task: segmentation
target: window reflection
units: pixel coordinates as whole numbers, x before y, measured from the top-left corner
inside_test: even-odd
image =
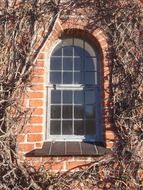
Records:
[[[50,134],[53,135],[60,135],[61,133],[61,121],[53,121],[53,119],[50,123]]]
[[[72,130],[72,120],[63,120],[62,123],[62,130],[64,135],[71,135],[73,133]]]
[[[72,104],[72,91],[70,91],[66,90],[68,91],[63,91],[63,104]]]

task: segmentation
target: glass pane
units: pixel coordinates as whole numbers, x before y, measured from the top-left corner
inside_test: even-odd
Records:
[[[82,119],[84,116],[84,110],[83,106],[74,106],[74,118]]]
[[[86,123],[86,135],[95,135],[95,120],[87,120]]]
[[[89,91],[85,91],[85,104],[94,104],[95,102],[95,91],[91,90]]]
[[[85,58],[85,71],[95,71],[96,69],[96,59],[94,58],[92,58],[88,57],[90,58]]]
[[[62,134],[65,135],[71,135],[73,133],[72,130],[72,120],[63,120],[62,123]]]
[[[95,56],[95,52],[91,46],[86,42],[85,43],[85,49],[88,50],[88,52],[86,50],[87,55],[90,56]],[[89,52],[90,52],[90,54],[88,53]]]
[[[78,70],[81,71],[82,63],[81,58],[74,58],[74,70]]]
[[[60,135],[61,133],[61,121],[51,121],[50,124],[50,134],[53,135]]]
[[[74,47],[74,56],[77,56],[82,57],[83,55],[83,49],[81,47],[75,46]]]
[[[60,43],[58,46],[53,52],[52,56],[61,56],[62,54],[62,48],[60,47],[61,45]]]
[[[61,84],[61,72],[51,72],[50,75],[50,82],[54,84]]]
[[[63,118],[72,118],[72,106],[63,106]]]
[[[63,84],[72,84],[73,82],[72,72],[63,72]]]
[[[53,105],[55,106],[51,106],[51,118],[58,118],[56,119],[61,118],[61,106],[57,106]]]
[[[85,106],[85,109],[86,119],[95,119],[95,106],[91,105],[92,106]]]
[[[74,123],[74,134],[77,135],[84,135],[84,122],[82,121],[75,120]]]
[[[74,104],[83,104],[83,91],[74,91]]]
[[[73,58],[71,57],[69,58],[63,57],[63,70],[72,70],[73,68]]]
[[[60,104],[61,102],[61,91],[58,91],[52,90],[51,95],[51,104]]]
[[[87,84],[91,85],[96,84],[95,77],[95,72],[85,72],[85,84]]]
[[[72,91],[63,91],[63,104],[72,104]]]
[[[63,56],[73,56],[73,47],[71,46],[67,46],[63,47]]]
[[[74,84],[81,84],[81,72],[74,72]]]
[[[53,70],[61,70],[61,67],[62,63],[61,65],[62,61],[61,57],[51,57],[50,69]]]

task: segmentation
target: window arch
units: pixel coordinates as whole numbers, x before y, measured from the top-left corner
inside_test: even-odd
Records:
[[[48,94],[47,129],[46,140],[58,140],[77,141],[81,140],[88,141],[102,141],[101,119],[100,84],[99,69],[100,71],[99,62],[99,58],[98,51],[93,48],[89,43],[82,39],[74,38],[65,38],[60,41],[56,46],[52,52],[50,59],[50,66],[48,76]]]

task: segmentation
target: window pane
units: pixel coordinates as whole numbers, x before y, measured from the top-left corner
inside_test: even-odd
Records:
[[[83,55],[83,49],[81,47],[75,46],[74,47],[74,56],[77,56],[82,57]]]
[[[92,58],[88,57],[89,58],[85,58],[85,71],[95,71],[96,69],[96,58]]]
[[[63,57],[63,70],[72,70],[73,68],[73,58],[72,57],[70,58]]]
[[[63,104],[72,104],[72,93],[74,92],[70,91],[63,91]]]
[[[73,56],[73,47],[71,46],[67,46],[63,47],[63,56]]]
[[[85,111],[86,119],[95,119],[95,108],[92,104],[91,106],[89,105],[90,106],[85,106]]]
[[[72,72],[63,72],[63,84],[72,84],[73,78],[72,76]]]
[[[83,104],[83,91],[74,91],[74,104]]]
[[[60,47],[61,45],[60,43],[57,48],[56,47],[56,51],[55,49],[52,55],[53,56],[61,56],[62,54],[62,48]]]
[[[52,90],[51,95],[51,104],[60,104],[61,102],[61,91]]]
[[[51,62],[50,69],[53,70],[61,70],[61,65],[62,61],[61,57],[51,57]]]
[[[82,121],[75,120],[74,123],[74,134],[77,135],[84,135],[84,122]]]
[[[81,58],[74,58],[74,70],[76,70],[81,71],[82,65],[82,63]]]
[[[68,119],[72,118],[72,106],[63,106],[63,118],[70,118]]]
[[[54,84],[61,84],[61,72],[51,72],[50,75],[50,82]]]
[[[63,120],[62,123],[62,134],[65,135],[71,135],[73,133],[72,130],[72,120]]]
[[[94,104],[95,102],[95,91],[89,90],[91,91],[85,91],[85,104]]]
[[[74,84],[81,84],[81,72],[74,72]]]
[[[60,135],[61,133],[61,121],[51,121],[50,124],[50,134],[53,135]]]
[[[74,106],[74,118],[82,119],[84,116],[84,110],[83,106]]]
[[[95,77],[95,72],[85,72],[85,84],[93,85],[96,84]]]
[[[86,123],[86,135],[95,135],[95,120],[87,120]]]
[[[56,119],[61,118],[61,106],[57,106],[53,105],[55,106],[51,106],[51,118],[58,118]]]

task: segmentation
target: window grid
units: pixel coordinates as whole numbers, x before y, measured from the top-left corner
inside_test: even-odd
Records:
[[[61,131],[60,135],[63,136],[63,121],[72,121],[72,135],[76,134],[75,133],[75,122],[79,121],[83,121],[83,134],[86,135],[86,122],[89,121],[95,121],[95,119],[96,118],[87,120],[86,117],[86,112],[84,109],[83,115],[84,113],[83,118],[76,118],[75,111],[75,106],[82,105],[80,104],[75,104],[75,97],[74,92],[83,90],[82,91],[84,95],[83,96],[83,102],[82,107],[85,109],[88,104],[86,104],[85,95],[86,91],[89,90],[93,90],[95,93],[95,90],[97,86],[97,79],[95,78],[95,84],[86,84],[85,79],[86,79],[85,72],[94,73],[94,77],[98,77],[97,76],[97,68],[93,71],[87,70],[86,72],[86,63],[85,58],[84,51],[82,51],[82,56],[76,56],[75,54],[74,41],[73,43],[72,52],[72,56],[65,56],[64,54],[63,41],[61,50],[62,54],[61,56],[54,56],[53,54],[51,58],[55,58],[56,57],[61,58],[61,70],[51,70],[50,74],[50,76],[52,72],[56,73],[57,72],[61,72],[61,83],[55,85],[58,86],[58,90],[61,91],[61,103],[55,105],[59,106],[57,105],[61,106],[61,118],[57,119],[58,118],[54,119],[50,117],[50,121],[60,121],[61,126]],[[67,89],[64,88],[64,72],[70,73],[71,71],[72,75],[72,83],[68,84],[67,84],[69,88],[68,87],[68,91],[70,90],[72,94],[72,103],[70,104],[64,104],[63,95],[64,91],[66,91]],[[71,105],[72,107],[72,118],[63,118],[63,113],[64,105],[67,105],[65,106]],[[64,58],[71,58],[72,60],[72,70],[64,70]],[[79,71],[82,75],[80,77],[80,81],[79,86],[76,86],[73,88],[72,86],[75,82],[75,73],[79,73]],[[82,65],[81,64],[79,70],[75,70],[75,66],[76,62],[75,63],[76,58],[79,58]],[[81,90],[79,87],[80,86],[82,82],[84,84]],[[96,56],[91,56],[88,58],[92,59],[97,57]],[[83,41],[83,49],[85,49],[85,41]],[[51,103],[51,108],[54,104]],[[91,104],[92,106],[94,105],[92,104]],[[51,91],[52,93],[52,88]],[[96,111],[95,109],[94,112]]]

